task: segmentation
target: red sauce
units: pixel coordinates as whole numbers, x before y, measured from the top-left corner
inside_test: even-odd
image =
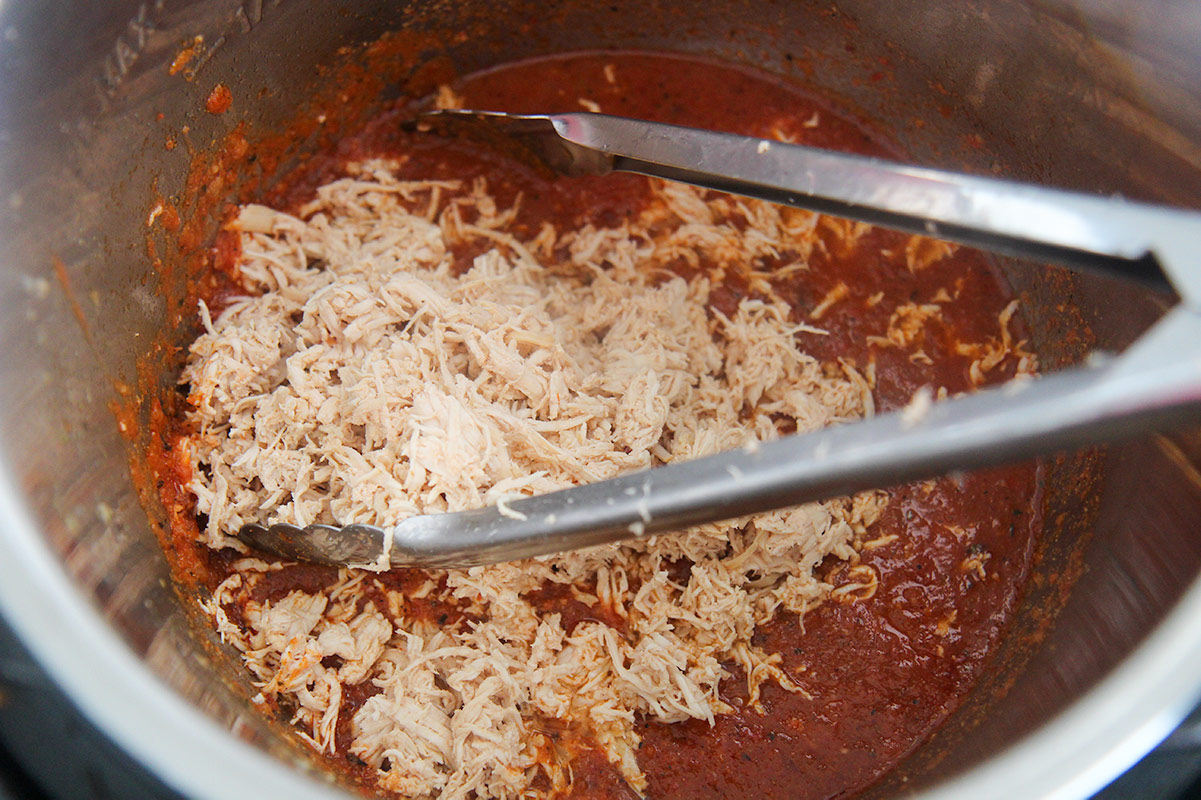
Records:
[[[522,597],[537,609],[540,616],[558,613],[564,632],[570,635],[578,624],[587,621],[600,622],[621,632],[626,628],[623,618],[610,608],[600,603],[589,604],[576,596],[572,591],[572,587],[564,584],[548,584]]]
[[[648,775],[650,797],[843,797],[872,783],[928,737],[972,688],[1005,630],[1028,570],[1033,539],[1040,527],[1038,472],[1031,464],[894,489],[888,510],[867,537],[889,543],[862,552],[862,562],[876,568],[881,583],[871,598],[832,599],[803,617],[782,616],[756,634],[756,645],[783,654],[783,667],[810,696],[763,685],[761,711],[746,708],[744,679],[735,667],[721,690],[736,712],[719,717],[713,727],[697,721],[671,725],[642,722],[638,764]],[[837,225],[829,225],[808,269],[774,286],[804,322],[831,292],[842,293],[816,321],[829,335],[801,334],[798,345],[825,362],[845,357],[862,369],[875,362],[877,408],[897,408],[922,385],[957,392],[971,388],[968,372],[972,357],[956,352],[956,344],[999,337],[998,315],[1010,300],[997,276],[980,254],[965,249],[912,273],[904,254],[908,236],[873,230],[849,246]],[[823,101],[760,73],[688,58],[630,53],[591,53],[514,64],[469,77],[454,85],[468,107],[534,112],[581,110],[581,98],[609,113],[765,136],[778,132],[805,144],[872,155],[896,155],[893,149]],[[315,187],[337,176],[346,162],[373,156],[404,155],[399,178],[484,178],[500,204],[522,199],[515,234],[532,236],[547,220],[562,228],[588,223],[610,227],[638,213],[650,197],[646,180],[632,175],[558,180],[470,142],[406,133],[396,125],[407,111],[400,109],[382,116],[301,168],[269,193],[265,201],[294,207],[310,197]],[[573,763],[575,796],[628,797],[632,793],[598,752],[584,746]],[[868,338],[883,335],[897,306],[935,302],[943,308],[908,348],[884,347]],[[621,626],[607,610],[587,605],[563,587],[549,587],[526,596],[543,613],[560,613],[568,630],[584,618]],[[304,567],[269,574],[258,591],[267,597],[295,589],[314,591],[332,581],[332,572]],[[749,292],[745,281],[729,276],[712,294],[715,307],[729,309]],[[338,762],[361,780],[366,775],[345,750],[349,733],[340,726]],[[449,606],[424,611],[444,625],[461,624],[464,615]],[[404,572],[381,578],[386,589],[416,586],[417,576]],[[349,690],[343,700],[343,721],[371,694]],[[1013,375],[1013,357],[987,374],[990,383]],[[236,260],[236,243],[221,240],[218,262]],[[382,588],[371,581],[364,597],[383,604]],[[830,563],[827,579],[837,585],[844,565]],[[209,568],[220,574],[221,562],[208,559]],[[456,255],[466,262],[474,253],[466,249]],[[930,361],[910,358],[919,348]]]

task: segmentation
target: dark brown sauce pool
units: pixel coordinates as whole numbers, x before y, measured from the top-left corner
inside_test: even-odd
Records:
[[[765,684],[761,713],[747,709],[719,717],[713,727],[698,721],[672,725],[642,723],[638,762],[649,778],[649,798],[752,797],[825,798],[847,796],[878,779],[935,730],[976,682],[1008,623],[1027,573],[1039,520],[1039,473],[1032,464],[894,489],[889,509],[868,538],[898,537],[862,556],[880,574],[880,587],[870,599],[826,603],[800,620],[784,615],[755,635],[758,647],[783,654],[783,666],[810,693],[811,699]],[[814,252],[809,269],[775,286],[801,320],[840,283],[847,291],[819,320],[830,336],[801,334],[799,345],[822,360],[848,359],[861,368],[875,360],[877,409],[902,407],[920,386],[943,387],[952,393],[968,390],[970,358],[956,353],[956,342],[979,342],[998,336],[998,315],[1010,300],[995,273],[979,254],[964,249],[915,273],[906,264],[904,235],[872,230],[850,247],[830,228],[825,251]],[[570,112],[595,102],[608,113],[757,135],[784,134],[801,143],[865,154],[896,154],[823,102],[763,74],[685,57],[631,53],[588,53],[513,64],[465,78],[454,86],[467,107],[524,112]],[[397,112],[383,116],[275,190],[268,202],[296,206],[350,161],[373,156],[403,156],[399,178],[488,178],[490,191],[502,205],[522,195],[515,234],[533,237],[544,220],[562,227],[585,224],[613,226],[638,213],[650,197],[645,179],[629,175],[555,180],[473,144],[401,132]],[[867,337],[883,335],[894,310],[904,303],[931,303],[942,291],[942,316],[928,323],[915,346],[930,356],[930,363],[910,359],[913,350],[871,345]],[[573,766],[575,797],[636,797],[599,753],[585,746]],[[313,591],[332,581],[332,572],[300,566],[274,575],[268,592],[281,595],[299,587]],[[748,290],[729,280],[713,294],[714,305],[729,311]],[[529,597],[547,612],[580,613],[561,592]],[[737,672],[722,686],[726,700],[741,710],[745,683]],[[343,749],[333,760],[362,779],[370,776],[344,752],[346,731],[339,731]],[[345,698],[341,718],[348,721],[368,693],[351,691]],[[991,383],[1013,376],[1012,357],[988,373]],[[176,549],[190,547],[192,531],[177,531]],[[430,609],[430,614],[453,619],[454,609]]]

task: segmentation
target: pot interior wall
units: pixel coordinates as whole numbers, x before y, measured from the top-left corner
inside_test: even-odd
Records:
[[[212,149],[238,125],[252,142],[293,125],[309,99],[330,87],[319,78],[361,58],[356,49],[390,31],[427,32],[409,45],[371,59],[359,82],[385,99],[448,76],[523,57],[577,49],[646,48],[700,53],[765,67],[831,98],[923,163],[1189,204],[1199,201],[1201,121],[1193,63],[1176,57],[1196,21],[1189,17],[1136,38],[1119,18],[1090,16],[1063,2],[1030,7],[1008,2],[896,7],[866,2],[719,2],[691,4],[498,2],[485,4],[397,3],[159,2],[59,6],[45,2],[3,7],[0,29],[16,31],[3,61],[0,180],[0,298],[0,438],[4,462],[47,539],[78,586],[157,675],[222,724],[285,759],[301,758],[272,727],[250,712],[231,657],[183,611],[129,478],[128,449],[110,412],[161,330],[184,342],[191,322],[174,318],[162,297],[182,292],[187,272],[156,269],[148,252],[146,219],[157,201],[180,197],[196,154]],[[1201,510],[1195,463],[1201,439],[1188,431],[1096,453],[1065,456],[1051,465],[1046,500],[1048,531],[1027,602],[994,670],[948,727],[877,791],[910,788],[980,761],[1071,702],[1129,653],[1195,577],[1201,564],[1201,542],[1190,529]],[[1070,364],[1092,347],[1121,348],[1163,311],[1160,302],[1102,282],[1006,262],[1010,281],[1022,297],[1033,340],[1047,364]],[[204,98],[218,82],[232,88],[234,108],[220,116],[205,113]],[[325,128],[354,124],[368,104],[347,102]],[[168,240],[151,240],[169,268],[175,255]],[[172,75],[179,52],[193,43],[195,56]],[[211,186],[213,197],[232,197],[237,186]],[[318,130],[291,154],[316,146]],[[71,48],[49,47],[73,36]]]

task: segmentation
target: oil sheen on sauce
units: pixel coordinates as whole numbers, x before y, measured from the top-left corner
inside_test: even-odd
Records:
[[[642,724],[638,762],[649,778],[648,797],[761,797],[826,798],[851,794],[878,779],[933,732],[972,687],[1006,628],[1028,570],[1033,539],[1039,528],[1039,470],[1029,464],[895,488],[888,510],[871,532],[880,545],[861,554],[881,578],[870,599],[830,600],[800,619],[782,616],[756,634],[756,645],[783,655],[783,666],[810,693],[808,697],[764,684],[761,712],[745,708],[745,681],[734,667],[721,688],[736,712],[718,717],[716,723]],[[1009,296],[983,257],[963,248],[914,272],[906,258],[907,236],[872,229],[849,248],[833,234],[804,270],[774,288],[792,304],[797,319],[821,325],[830,335],[800,334],[798,345],[825,362],[847,357],[860,366],[875,361],[877,410],[901,408],[919,387],[945,387],[950,394],[970,390],[970,358],[955,345],[994,337]],[[763,136],[779,136],[805,144],[864,154],[893,156],[897,154],[820,100],[765,75],[687,57],[633,53],[585,53],[513,64],[465,78],[453,86],[466,107],[522,112],[562,112],[594,107],[608,113]],[[503,204],[522,195],[516,234],[535,234],[542,224],[612,226],[637,213],[649,197],[646,180],[632,175],[557,180],[471,143],[405,133],[398,128],[399,111],[380,116],[359,135],[285,182],[267,201],[295,207],[347,162],[371,156],[404,156],[398,178],[488,178],[490,192]],[[925,323],[919,344],[926,358],[913,359],[913,349],[874,345],[899,305],[939,302],[942,315]],[[636,797],[597,751],[583,750],[573,766],[575,796]],[[329,579],[324,570],[298,567],[275,573],[273,594]],[[548,591],[536,603],[563,613],[566,624],[579,612],[569,599]],[[715,291],[711,302],[725,312],[736,306],[745,289],[728,284]],[[988,373],[988,384],[1010,377],[1015,366],[1007,361]],[[344,700],[343,721],[366,696],[353,693]],[[813,311],[834,295],[815,323]],[[475,252],[455,253],[466,265]]]

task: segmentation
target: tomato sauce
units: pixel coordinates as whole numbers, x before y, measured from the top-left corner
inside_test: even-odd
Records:
[[[1040,472],[1029,464],[894,488],[886,515],[872,527],[860,559],[880,576],[874,593],[833,598],[801,618],[784,614],[757,632],[754,645],[783,655],[782,667],[808,694],[790,692],[765,683],[757,710],[747,704],[745,678],[733,664],[721,694],[736,709],[715,722],[640,723],[639,767],[648,775],[648,797],[841,797],[870,785],[928,737],[972,688],[1005,630],[1026,578],[1034,539],[1040,528]],[[956,393],[972,389],[971,356],[958,345],[1000,338],[999,315],[1011,300],[997,274],[980,254],[962,248],[914,270],[910,237],[877,229],[849,238],[846,227],[832,221],[822,227],[822,243],[809,260],[810,268],[771,285],[792,306],[795,318],[827,330],[828,334],[798,334],[798,346],[825,362],[847,359],[862,371],[874,364],[874,398],[878,411],[902,407],[920,387]],[[585,53],[519,63],[466,77],[452,86],[466,107],[523,112],[564,112],[598,106],[607,113],[790,140],[848,152],[897,157],[895,149],[828,103],[760,73],[688,57],[633,53]],[[263,201],[295,209],[350,162],[377,156],[402,158],[398,178],[487,178],[490,192],[503,207],[521,198],[514,235],[532,237],[546,221],[562,229],[582,225],[613,226],[639,213],[650,199],[649,181],[631,174],[560,180],[475,143],[407,132],[398,125],[412,108],[389,111],[273,187]],[[599,752],[582,745],[573,764],[573,794],[582,797],[636,797]],[[904,348],[880,343],[899,306],[935,303],[942,309]],[[317,590],[333,582],[333,572],[309,566],[269,573],[258,592],[274,598],[294,589]],[[526,596],[543,613],[562,613],[567,628],[598,613],[559,587]],[[754,291],[738,276],[727,276],[713,291],[712,305],[727,312]],[[341,725],[337,760],[360,780],[368,777],[346,752],[350,733]],[[346,693],[340,718],[347,721],[372,692],[367,688]],[[985,384],[1012,377],[1018,359],[1007,357],[987,373]],[[835,586],[845,581],[845,562],[823,564],[824,578]],[[453,608],[429,608],[429,617],[452,624],[461,616]],[[419,576],[399,573],[383,579],[402,590]],[[475,252],[455,253],[465,266]],[[1021,339],[1018,319],[1008,329]]]

